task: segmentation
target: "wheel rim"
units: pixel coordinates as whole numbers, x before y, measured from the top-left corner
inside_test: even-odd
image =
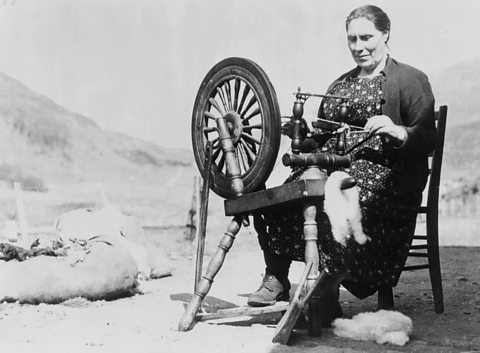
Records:
[[[203,81],[198,93],[194,108],[192,123],[192,137],[195,159],[202,175],[205,162],[207,141],[211,141],[213,145],[213,165],[211,173],[213,191],[224,197],[234,197],[230,187],[230,180],[226,169],[225,158],[219,138],[216,121],[219,117],[223,117],[229,129],[244,186],[244,193],[254,191],[263,185],[271,172],[278,152],[280,137],[280,117],[278,105],[273,87],[265,74],[258,65],[248,60],[239,58],[230,58],[224,60],[212,68]]]

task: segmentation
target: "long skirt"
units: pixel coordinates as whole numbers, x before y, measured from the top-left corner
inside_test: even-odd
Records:
[[[361,246],[350,236],[345,246],[335,241],[332,234],[329,218],[322,210],[322,203],[318,205],[317,219],[318,227],[318,247],[320,259],[320,268],[332,274],[347,273],[347,279],[341,284],[354,295],[360,298],[364,298],[375,293],[383,285],[396,285],[407,258],[416,224],[417,209],[421,202],[421,194],[400,195],[395,192],[389,156],[383,152],[381,138],[374,138],[352,153],[352,165],[344,170],[356,180],[359,192],[363,231],[371,240]],[[301,201],[280,206],[269,212],[264,213],[265,221],[268,227],[268,247],[271,252],[298,261],[304,261],[305,242],[303,238],[303,217]],[[290,182],[297,179],[302,171],[297,169],[286,182]],[[328,151],[332,146],[327,144],[320,152]],[[350,141],[352,146],[356,141]]]

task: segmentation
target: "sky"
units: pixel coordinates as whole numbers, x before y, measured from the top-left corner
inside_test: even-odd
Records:
[[[300,85],[304,91],[323,93],[331,81],[355,65],[346,46],[345,19],[351,10],[369,2],[352,0],[144,0],[0,0],[0,71],[18,80],[67,109],[90,118],[103,128],[124,133],[168,147],[191,149],[190,124],[194,100],[201,82],[210,68],[222,59],[233,56],[249,58],[260,65],[273,83],[283,116],[290,114],[293,101],[292,93]],[[480,45],[475,41],[480,30],[480,0],[395,0],[373,1],[369,3],[382,7],[391,19],[392,28],[389,46],[393,57],[429,73],[480,57]],[[305,112],[314,114],[319,102],[309,102]]]

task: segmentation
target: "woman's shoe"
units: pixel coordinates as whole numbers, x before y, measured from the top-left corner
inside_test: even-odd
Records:
[[[289,301],[289,290],[288,285],[284,285],[273,275],[268,274],[264,276],[262,283],[257,291],[250,295],[247,302],[248,305],[254,307],[259,307],[273,305],[278,301]]]

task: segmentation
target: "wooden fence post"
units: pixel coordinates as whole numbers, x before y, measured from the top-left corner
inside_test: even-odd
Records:
[[[14,182],[13,185],[15,194],[17,214],[17,220],[19,227],[19,234],[24,238],[24,240],[27,235],[28,231],[28,226],[25,212],[21,184],[18,182]]]
[[[192,197],[191,206],[188,212],[186,225],[187,229],[185,231],[185,240],[193,242],[195,238],[196,233],[199,226],[200,192],[201,188],[201,178],[198,176],[194,176]]]

